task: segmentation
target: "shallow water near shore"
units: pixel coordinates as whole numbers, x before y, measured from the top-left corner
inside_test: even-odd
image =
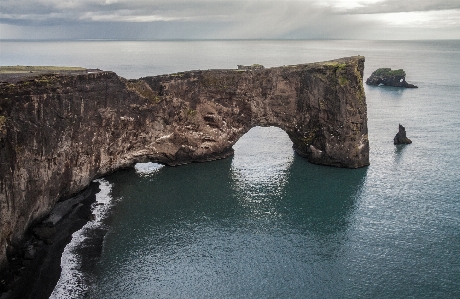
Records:
[[[404,68],[408,82],[418,85],[419,89],[403,89],[365,86],[368,106],[370,153],[371,166],[354,170],[317,166],[294,154],[290,140],[284,132],[276,128],[255,128],[242,137],[234,147],[236,155],[220,161],[176,167],[164,167],[148,164],[103,178],[100,197],[106,200],[96,221],[74,238],[62,258],[63,274],[51,298],[389,298],[460,298],[460,292],[460,122],[460,41],[390,42],[348,41],[257,41],[83,42],[2,42],[1,63],[7,65],[71,65],[112,70],[125,77],[132,78],[194,69],[235,68],[237,64],[263,63],[266,67],[326,60],[359,54],[366,57],[365,79],[378,67]],[[84,265],[79,253],[93,231],[102,227],[107,230],[100,257],[91,265]],[[405,126],[412,144],[404,146],[392,145],[399,123]]]

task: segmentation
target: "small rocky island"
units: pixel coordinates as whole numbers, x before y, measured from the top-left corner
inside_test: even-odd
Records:
[[[395,137],[394,138],[394,143],[395,145],[402,144],[411,144],[412,142],[408,137],[407,139],[405,127],[400,124],[399,125],[399,130]]]
[[[376,86],[382,85],[395,87],[414,88],[419,88],[416,86],[405,81],[406,74],[403,69],[393,70],[390,68],[379,68],[371,74],[371,76],[366,80],[366,84]]]

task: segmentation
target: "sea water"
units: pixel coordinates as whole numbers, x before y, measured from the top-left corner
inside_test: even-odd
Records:
[[[267,67],[328,60],[346,56],[361,55],[366,56],[365,79],[379,67],[404,68],[408,82],[418,85],[418,90],[366,86],[371,166],[354,170],[313,165],[295,154],[286,133],[275,127],[252,129],[235,144],[235,156],[219,161],[166,168],[156,164],[140,164],[102,179],[96,221],[77,232],[60,261],[64,272],[51,298],[408,298],[460,298],[460,139],[460,41],[166,41],[144,42],[122,41],[28,42],[1,41],[0,64],[5,65],[71,65],[112,70],[125,77],[132,78],[196,69],[235,68],[237,64],[262,64]],[[89,266],[85,265],[84,246],[102,226],[105,234],[102,250]],[[392,141],[400,123],[404,125],[413,144],[395,146]]]

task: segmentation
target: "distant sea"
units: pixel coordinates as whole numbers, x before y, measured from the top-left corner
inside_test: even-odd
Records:
[[[138,164],[135,168],[119,172],[99,180],[101,191],[97,196],[100,203],[94,207],[96,219],[74,234],[61,259],[62,275],[51,298],[390,298],[460,298],[460,41],[307,41],[226,40],[220,41],[59,41],[48,42],[0,41],[0,65],[64,65],[111,70],[128,79],[198,69],[236,68],[237,64],[262,64],[268,67],[329,60],[346,56],[361,55],[366,56],[365,79],[377,68],[386,67],[406,70],[408,82],[417,85],[418,89],[365,86],[368,108],[370,150],[370,167],[353,170],[313,165],[294,153],[286,133],[277,128],[253,128],[236,143],[234,157],[213,162],[172,167],[155,164]],[[105,234],[100,257],[87,257],[84,251],[101,232]],[[396,147],[392,142],[400,124],[404,125],[413,144]]]

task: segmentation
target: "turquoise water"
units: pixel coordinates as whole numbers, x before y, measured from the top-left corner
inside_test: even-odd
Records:
[[[1,42],[1,64],[46,64],[79,65],[111,70],[129,78],[193,69],[235,68],[237,64],[259,63],[270,66],[318,61],[360,54],[366,57],[365,79],[375,69],[381,67],[404,68],[408,82],[418,85],[418,89],[402,89],[365,86],[368,106],[370,151],[370,167],[354,170],[317,166],[294,154],[290,140],[284,132],[276,128],[255,128],[242,137],[235,146],[235,155],[225,160],[174,167],[140,165],[135,169],[120,172],[103,179],[101,196],[110,201],[110,213],[103,212],[98,226],[107,230],[100,259],[91,267],[82,267],[78,249],[85,246],[79,237],[62,259],[63,277],[52,298],[259,298],[460,298],[460,292],[460,94],[460,41],[391,42],[347,41],[183,41],[179,42],[75,42],[49,43]],[[392,141],[400,123],[405,126],[412,145],[395,146]],[[81,234],[91,236],[94,226]]]

